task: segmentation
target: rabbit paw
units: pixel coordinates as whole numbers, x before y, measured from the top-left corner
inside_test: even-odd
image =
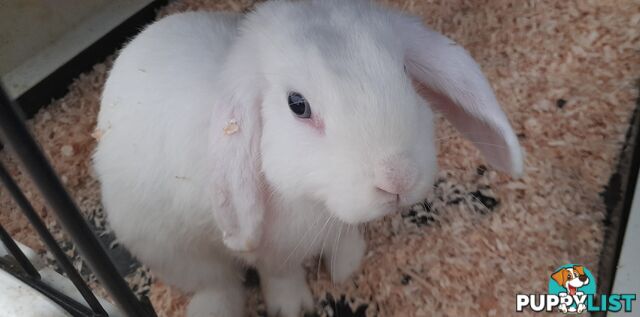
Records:
[[[333,283],[339,283],[344,281],[356,271],[360,266],[366,250],[366,242],[358,230],[348,230],[343,233],[341,239],[337,241],[338,245],[335,249],[330,247],[328,249],[324,257],[325,266],[329,268]]]
[[[263,289],[267,310],[269,316],[290,317],[299,317],[302,311],[312,311],[314,304],[313,297],[307,285],[305,277],[304,271],[301,267],[288,275],[280,277],[272,276],[268,274],[261,274],[263,281]]]
[[[229,317],[244,316],[244,293],[241,287],[230,287],[222,289],[222,288],[207,289],[199,291],[195,293],[188,306],[186,315],[189,317]]]
[[[234,251],[241,252],[251,252],[255,250],[259,244],[259,241],[256,234],[247,234],[237,233],[223,232],[223,241],[226,247]]]

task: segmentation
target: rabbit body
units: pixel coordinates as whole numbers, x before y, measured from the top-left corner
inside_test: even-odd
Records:
[[[318,254],[323,246],[331,254],[342,251],[332,242],[339,226],[322,207],[305,199],[286,202],[273,196],[266,211],[262,248],[251,254],[230,251],[223,243],[223,233],[215,223],[212,212],[220,201],[211,198],[209,170],[213,168],[229,168],[234,162],[210,162],[207,147],[219,140],[208,138],[204,131],[217,130],[219,139],[230,137],[223,132],[229,122],[209,120],[210,111],[224,113],[226,109],[214,109],[218,91],[205,83],[216,83],[221,70],[219,61],[225,59],[230,43],[236,34],[239,14],[190,12],[169,16],[150,26],[123,50],[111,71],[103,94],[97,129],[101,135],[93,162],[101,181],[103,202],[110,224],[120,242],[164,280],[186,291],[197,292],[189,311],[192,316],[240,316],[244,307],[241,285],[245,264],[257,265],[265,275],[275,275],[271,312],[279,311],[285,316],[296,315],[301,308],[311,308],[312,302],[300,265],[304,257]],[[355,252],[357,258],[364,250],[364,242],[357,233],[357,229],[344,226],[342,240],[355,240],[350,243],[362,249]],[[298,279],[290,291],[277,283],[288,275]],[[355,267],[338,268],[337,276],[343,280]]]
[[[485,157],[497,168],[516,174],[522,173],[522,157],[517,139],[479,67],[464,49],[442,35],[423,26],[419,19],[364,1],[317,0],[313,1],[274,1],[261,4],[249,14],[193,12],[171,15],[147,27],[120,52],[105,84],[97,126],[98,144],[93,158],[95,170],[100,181],[104,208],[118,240],[164,281],[194,294],[188,308],[188,316],[241,316],[245,313],[242,279],[246,266],[257,267],[269,315],[291,317],[314,307],[301,262],[320,253],[335,283],[345,280],[359,267],[365,253],[365,242],[356,226],[420,201],[432,187],[437,169],[432,107],[442,112],[463,134],[470,136]],[[418,95],[413,82],[424,86]]]

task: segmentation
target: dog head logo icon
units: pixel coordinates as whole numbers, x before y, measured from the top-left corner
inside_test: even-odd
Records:
[[[569,295],[576,295],[577,290],[590,283],[589,277],[585,274],[584,267],[580,265],[576,265],[571,267],[562,268],[551,275],[551,278],[558,284],[564,287]]]

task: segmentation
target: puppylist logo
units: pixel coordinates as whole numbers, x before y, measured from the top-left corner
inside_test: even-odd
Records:
[[[633,303],[636,299],[636,294],[621,294],[601,295],[598,299],[596,296],[596,286],[595,279],[589,270],[582,265],[568,264],[560,267],[551,274],[549,280],[549,289],[548,294],[517,294],[516,299],[516,311],[521,312],[526,308],[536,312],[548,312],[557,311],[567,314],[581,314],[584,312],[631,312],[633,307]]]

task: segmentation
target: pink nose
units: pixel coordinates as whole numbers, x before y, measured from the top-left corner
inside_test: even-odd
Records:
[[[415,169],[408,160],[398,156],[394,156],[384,160],[375,168],[374,175],[374,183],[377,188],[388,193],[396,195],[400,195],[404,194],[411,189],[415,182]]]

